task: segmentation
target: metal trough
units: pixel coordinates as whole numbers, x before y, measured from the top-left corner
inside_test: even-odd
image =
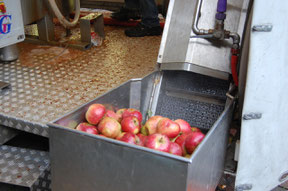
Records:
[[[229,124],[232,117],[233,100],[226,99],[226,93],[229,88],[229,82],[211,77],[190,72],[180,71],[157,71],[141,79],[133,79],[103,95],[83,105],[71,112],[49,124],[52,183],[52,191],[77,191],[81,190],[90,191],[157,191],[161,190],[172,191],[190,191],[215,190],[223,171],[224,160],[227,142],[227,133]],[[181,157],[167,153],[157,151],[147,148],[133,145],[100,136],[87,134],[73,129],[76,125],[84,120],[84,115],[88,107],[94,103],[102,103],[108,107],[121,108],[135,108],[141,111],[145,120],[148,114],[160,115],[174,119],[181,118],[186,120],[193,126],[199,127],[207,135],[195,151],[190,158]]]

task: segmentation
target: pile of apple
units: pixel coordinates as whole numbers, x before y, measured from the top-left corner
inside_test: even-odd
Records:
[[[189,123],[182,119],[172,120],[168,118],[160,116],[152,116],[146,121],[144,125],[141,124],[142,120],[142,115],[140,111],[130,108],[123,108],[116,111],[108,110],[101,104],[91,104],[85,114],[87,122],[83,122],[77,125],[76,129],[88,133],[103,136],[133,144],[181,156],[189,157],[200,143],[205,136],[198,128],[189,126]]]

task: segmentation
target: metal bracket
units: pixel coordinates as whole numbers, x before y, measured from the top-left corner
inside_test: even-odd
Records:
[[[237,186],[236,185],[235,191],[240,191],[251,190],[253,188],[252,184],[242,184]]]
[[[243,116],[243,120],[247,120],[258,119],[262,118],[262,113],[251,113],[247,114],[244,114]]]
[[[261,24],[259,25],[255,25],[252,27],[252,31],[257,32],[271,32],[273,27],[273,25],[271,24]]]
[[[101,13],[91,13],[85,16],[80,19],[80,24],[81,40],[82,42],[91,43],[91,21],[93,25],[94,32],[98,33],[99,36],[103,38],[105,37],[104,28],[103,14]]]

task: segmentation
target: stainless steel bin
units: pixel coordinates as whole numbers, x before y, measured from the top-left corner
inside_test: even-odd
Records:
[[[152,73],[142,79],[133,79],[103,95],[83,105],[71,112],[49,124],[52,185],[52,191],[116,191],[182,191],[187,190],[192,191],[215,190],[223,171],[224,160],[227,142],[227,133],[229,124],[232,117],[233,101],[225,98],[230,82],[190,72],[180,71],[163,71]],[[87,134],[73,129],[78,123],[83,121],[86,110],[92,103],[100,103],[117,108],[133,108],[140,109],[145,118],[149,112],[174,119],[181,118],[187,120],[191,125],[199,127],[206,133],[206,137],[197,148],[190,158],[181,157],[139,146],[129,144],[100,136]]]

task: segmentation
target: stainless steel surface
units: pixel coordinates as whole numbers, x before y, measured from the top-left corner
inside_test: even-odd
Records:
[[[200,191],[204,190],[210,191],[214,191],[219,182],[222,175],[224,166],[228,133],[229,126],[231,121],[234,105],[232,100],[228,100],[226,109],[214,124],[212,129],[207,133],[203,144],[201,143],[192,156],[192,163],[193,164],[189,165],[187,181],[188,183],[187,187],[189,191]]]
[[[181,190],[186,190],[187,163],[153,153],[141,150],[131,147],[127,144],[126,146],[116,143],[112,143],[105,140],[97,139],[98,137],[81,135],[76,132],[69,131],[62,129],[50,128],[51,135],[56,138],[50,139],[51,158],[52,186],[52,191],[78,191],[80,190],[91,191],[96,189],[100,191],[106,191],[110,190],[125,191],[146,190],[153,191],[166,190],[170,191]],[[67,143],[73,140],[73,147]],[[69,150],[71,152],[62,152]]]
[[[48,153],[46,152],[39,151],[2,145],[0,148],[0,182],[10,184],[31,188],[36,183],[38,179],[45,171],[49,166],[50,163]],[[46,186],[49,188],[49,185]]]
[[[185,62],[191,31],[192,23],[192,19],[195,11],[196,1],[194,0],[183,0],[179,1],[175,0],[170,0],[170,1],[166,18],[164,30],[162,36],[158,59],[158,63],[164,64],[174,62],[178,63]]]
[[[39,40],[48,41],[53,41],[55,39],[54,34],[54,24],[50,15],[46,14],[44,17],[37,21],[37,25],[39,37]]]
[[[86,16],[80,18],[80,26],[81,40],[82,42],[91,43],[91,23],[92,21],[93,31],[94,32],[96,32],[100,37],[104,38],[105,34],[104,31],[104,27],[103,14],[95,13],[91,13]]]
[[[195,187],[191,185],[195,177],[202,176],[207,182],[199,184],[200,191],[215,188],[222,174],[224,160],[227,130],[231,116],[233,101],[229,102],[227,108],[223,114],[226,96],[225,94],[229,87],[229,82],[189,72],[177,71],[160,72],[162,78],[161,83],[157,83],[159,72],[154,72],[142,79],[131,80],[74,110],[62,117],[49,124],[51,162],[52,172],[52,190],[92,190],[96,188],[100,190],[173,190],[191,190]],[[84,121],[87,108],[94,103],[101,103],[110,108],[125,108],[137,105],[132,99],[137,99],[136,103],[140,100],[140,110],[145,118],[148,114],[151,98],[154,93],[153,81],[160,87],[155,114],[169,117],[173,119],[180,118],[187,120],[190,124],[201,128],[204,132],[208,131],[207,136],[190,159],[150,149],[95,135],[88,134],[73,129],[80,122]],[[183,96],[183,92],[190,95],[196,95],[197,99]],[[181,95],[176,96],[170,92],[179,92],[181,89]],[[207,101],[212,99],[218,100],[218,103]],[[205,153],[206,160],[200,160]],[[206,98],[199,100],[200,95]],[[197,154],[201,155],[200,159]]]
[[[161,70],[175,70],[192,71],[201,74],[208,75],[212,77],[215,77],[221,79],[228,80],[229,76],[229,73],[222,72],[218,71],[208,68],[200,66],[190,63],[164,63],[166,64],[161,64],[160,67]]]
[[[9,62],[17,60],[19,55],[19,51],[16,45],[17,44],[15,44],[1,48],[0,49],[0,61]]]
[[[16,136],[19,132],[14,129],[0,125],[0,145],[1,145],[5,143]]]
[[[21,0],[21,2],[23,18],[24,25],[32,24],[33,23],[43,18],[47,12],[47,5],[44,0]]]
[[[42,136],[48,137],[48,131],[47,122],[51,121],[79,106],[132,78],[137,78],[142,77],[154,71],[157,55],[161,37],[129,38],[125,36],[123,28],[117,27],[105,27],[106,36],[101,47],[93,47],[85,52],[73,49],[47,46],[40,46],[23,43],[19,44],[20,50],[20,58],[16,61],[9,64],[0,63],[0,80],[10,83],[11,87],[0,92],[0,124]]]
[[[192,32],[192,23],[195,13],[197,1],[187,0],[185,1],[170,1],[169,7],[161,44],[159,52],[158,61],[162,65],[173,63],[183,63],[177,68],[176,64],[173,69],[198,72],[194,67],[188,68],[183,66],[184,63],[189,63],[207,69],[213,70],[217,73],[223,72],[223,75],[227,75],[227,73],[231,73],[230,68],[230,50],[232,46],[232,40],[225,40],[220,42],[207,39],[195,38],[189,38],[196,35]],[[232,0],[228,2],[227,12],[227,17],[225,21],[225,29],[237,32],[241,37],[244,29],[248,7],[250,0]],[[199,19],[198,27],[206,29],[213,28],[215,24],[215,16],[217,4],[217,1],[211,0],[206,0],[202,2],[201,12],[201,16]],[[207,75],[211,75],[211,72],[208,72]],[[170,68],[163,66],[164,69]],[[206,72],[204,69],[202,72]]]

